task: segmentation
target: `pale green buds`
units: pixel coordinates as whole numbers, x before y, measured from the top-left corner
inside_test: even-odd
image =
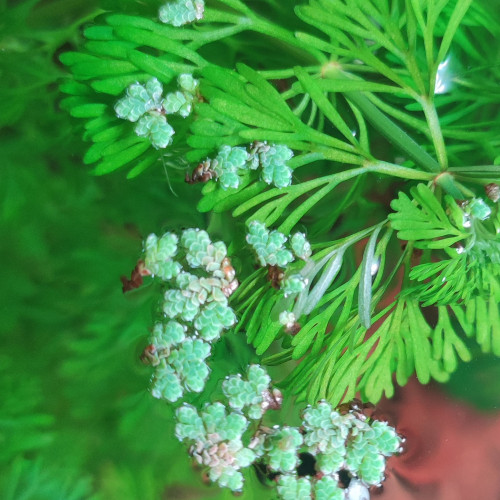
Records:
[[[249,231],[246,238],[248,243],[253,247],[262,266],[271,265],[276,265],[280,267],[285,267],[288,263],[293,261],[293,256],[291,252],[283,247],[287,240],[286,236],[276,230],[269,231],[264,224],[258,221],[252,221],[248,227]]]
[[[284,145],[268,145],[264,142],[258,142],[251,145],[247,150],[242,147],[233,147],[226,145],[222,146],[214,159],[208,159],[205,161],[206,169],[212,173],[212,177],[216,178],[224,190],[231,188],[236,189],[240,186],[241,180],[240,175],[249,170],[256,170],[260,165],[261,169],[261,179],[268,184],[272,184],[279,188],[287,187],[291,184],[292,170],[286,163],[293,155],[293,151]]]
[[[294,274],[290,276],[287,276],[282,280],[280,288],[284,292],[285,296],[297,294],[304,290],[308,282],[309,281],[300,274]]]
[[[137,83],[130,85],[127,90],[126,96],[118,101],[115,106],[116,113],[119,118],[126,119],[132,122],[138,121],[141,116],[152,110],[157,110],[161,108],[161,97],[163,90],[162,84],[156,78],[152,78],[144,85]]]
[[[184,392],[202,392],[210,371],[205,361],[210,354],[211,344],[219,338],[223,330],[230,328],[237,322],[235,313],[228,305],[228,296],[238,287],[234,271],[227,256],[227,248],[223,242],[212,242],[207,232],[194,228],[183,230],[180,240],[174,233],[166,233],[160,238],[153,234],[148,236],[144,244],[144,266],[153,277],[157,277],[168,283],[170,288],[165,291],[162,309],[168,321],[156,323],[151,338],[151,344],[142,359],[156,367],[152,390],[154,396],[174,402],[183,396]],[[191,269],[192,273],[183,271],[183,267]]]
[[[286,164],[287,161],[292,158],[293,154],[290,148],[284,145],[273,145],[266,151],[260,153],[259,157],[262,168],[262,180],[268,184],[273,184],[280,189],[288,186],[291,184],[292,176],[292,170]]]
[[[161,22],[177,27],[194,22],[194,21],[203,19],[204,7],[204,0],[175,0],[167,3],[160,8],[159,13],[159,18]]]
[[[283,499],[306,500],[311,500],[311,483],[309,479],[305,478],[297,478],[296,476],[284,474],[280,476],[277,483],[277,489],[279,496]]]
[[[226,407],[219,402],[206,405],[201,414],[192,406],[186,405],[178,409],[176,413],[177,422],[176,427],[176,434],[179,440],[185,440],[191,444],[190,451],[192,455],[200,465],[208,467],[209,478],[223,487],[227,487],[234,491],[240,491],[243,486],[243,477],[239,470],[248,466],[256,460],[257,456],[254,451],[243,445],[242,437],[248,426],[248,422],[244,416],[233,412],[227,413]]]
[[[275,471],[284,472],[291,472],[295,470],[298,465],[298,452],[303,443],[303,438],[299,430],[295,428],[286,426],[275,430],[266,440],[265,447],[267,452],[266,456],[266,460],[270,468]]]
[[[290,241],[293,252],[297,258],[304,260],[308,259],[311,256],[312,252],[310,243],[306,239],[304,233],[297,232],[292,236]]]
[[[128,87],[126,95],[116,103],[115,110],[117,117],[138,123],[134,129],[137,136],[147,137],[155,148],[162,149],[171,144],[175,131],[167,121],[166,114],[178,114],[183,117],[187,117],[191,112],[198,83],[190,74],[181,74],[176,81],[182,90],[167,94],[162,100],[163,86],[156,78],[152,78],[144,84],[134,83]]]
[[[236,410],[245,410],[249,418],[257,420],[261,418],[264,412],[267,408],[266,404],[269,393],[269,386],[271,379],[265,370],[258,365],[251,365],[248,370],[247,381],[243,380],[240,374],[231,376],[224,381],[222,386],[224,394],[228,399],[230,406]]]

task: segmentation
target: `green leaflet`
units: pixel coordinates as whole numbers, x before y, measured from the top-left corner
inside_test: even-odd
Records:
[[[301,122],[296,118],[279,93],[268,81],[247,65],[238,63],[237,68],[240,74],[246,78],[253,86],[248,85],[246,89],[247,93],[256,100],[264,101],[268,110],[280,116],[285,120],[293,124],[297,124]]]
[[[87,54],[67,52],[61,55],[60,59],[63,64],[70,66],[75,77],[84,80],[91,78],[107,76],[114,76],[120,74],[125,74],[130,73],[136,70],[136,66],[132,62],[117,60],[107,60]]]
[[[104,78],[92,81],[90,85],[95,91],[108,94],[115,96],[122,94],[127,87],[132,84],[139,81],[145,81],[151,76],[147,73],[135,73],[131,74],[120,75],[116,77]]]
[[[149,152],[151,153],[146,155],[133,166],[127,174],[127,179],[133,179],[139,175],[145,170],[156,163],[159,158],[154,152]]]
[[[369,338],[364,338],[366,329],[350,321],[345,332],[353,331],[355,340],[352,347],[347,347],[348,335],[336,339],[316,361],[311,360],[298,367],[285,382],[288,389],[293,390],[295,381],[299,378],[307,377],[310,382],[307,393],[311,401],[326,398],[334,404],[340,400],[347,389],[347,398],[352,397],[360,389],[365,398],[376,403],[384,393],[389,397],[393,394],[392,374],[395,369],[397,382],[403,386],[415,370],[421,383],[427,383],[431,377],[444,382],[457,366],[457,356],[464,361],[470,360],[470,353],[457,332],[453,329],[448,309],[444,307],[439,307],[439,319],[435,328],[430,327],[423,316],[416,301],[401,299],[376,315],[374,321],[387,316],[377,330]],[[294,343],[300,346],[304,339],[310,335],[311,329],[306,326],[306,330]],[[338,307],[342,300],[338,298],[332,303],[332,307]],[[306,387],[298,387],[296,392],[303,392]],[[358,381],[357,373],[363,375]]]
[[[120,59],[126,59],[130,50],[136,48],[137,44],[132,42],[115,40],[111,41],[108,40],[104,41],[94,41],[94,40],[86,43],[84,46],[88,51],[97,55]]]
[[[217,111],[233,119],[238,119],[244,124],[271,130],[283,132],[290,131],[290,125],[285,122],[274,117],[270,114],[260,112],[236,100],[228,98],[218,98],[216,97],[210,101],[212,107]]]
[[[262,182],[251,182],[251,176],[249,172],[242,180],[239,190],[235,192],[228,190],[217,189],[214,183],[207,184],[203,190],[203,197],[198,204],[197,209],[202,212],[207,212],[211,210],[217,213],[229,210],[237,206],[261,192],[265,189],[266,184]]]
[[[93,170],[96,175],[103,175],[111,172],[139,158],[141,154],[150,148],[150,143],[146,140],[137,139],[139,140],[133,145],[123,151],[110,153],[111,158],[105,159]]]
[[[101,115],[106,111],[107,107],[105,104],[95,103],[80,104],[82,105],[73,106],[70,111],[71,115],[78,118],[92,118],[97,117]]]
[[[340,115],[311,77],[301,68],[297,67],[295,70],[298,79],[304,89],[318,106],[323,113],[342,134],[346,139],[354,145],[357,145],[357,141],[353,136],[352,132]]]
[[[161,35],[150,31],[141,29],[134,27],[117,27],[114,31],[120,38],[141,46],[150,47],[164,52],[173,56],[188,60],[201,67],[205,65],[204,59],[195,52],[189,49],[183,44]],[[157,59],[155,56],[150,59]],[[154,72],[150,74],[156,75]]]
[[[391,207],[397,212],[389,215],[392,227],[398,231],[398,238],[405,240],[415,240],[415,247],[433,249],[446,248],[457,242],[469,238],[469,233],[463,228],[456,227],[450,220],[441,205],[437,200],[431,190],[422,183],[410,190],[411,194],[420,207],[416,206],[405,193],[400,192],[398,199],[392,201]]]
[[[244,79],[235,72],[214,65],[210,65],[202,69],[202,76],[211,84],[214,89],[218,89],[223,91],[226,93],[218,93],[219,96],[229,95],[234,99],[250,106],[258,106],[258,102],[246,92],[246,84]]]
[[[335,293],[341,293],[340,297],[337,297],[324,311],[317,315],[313,315],[292,340],[292,344],[294,348],[292,356],[293,359],[299,359],[304,356],[314,342],[314,352],[310,352],[312,356],[322,347],[328,325],[335,312],[341,307],[343,302],[347,300],[348,292],[345,294],[342,293],[344,287],[336,288]]]
[[[468,282],[466,268],[467,259],[465,255],[460,255],[453,259],[445,260],[435,263],[423,264],[413,267],[410,273],[410,278],[425,283],[412,289],[425,306],[437,303],[444,304],[455,303],[463,299],[468,300],[473,290]]]
[[[378,235],[381,229],[381,226],[374,230],[366,246],[361,266],[361,276],[359,288],[359,293],[358,304],[361,323],[365,328],[369,328],[371,325],[371,313],[372,291],[372,276],[378,271],[373,269],[374,265],[378,267],[378,265],[374,259],[375,249]]]
[[[454,372],[457,367],[457,356],[464,362],[470,361],[472,357],[470,352],[462,339],[458,336],[453,327],[447,308],[441,305],[438,309],[439,319],[432,336],[433,344],[433,357],[437,360],[442,360],[444,370],[449,373]]]
[[[263,315],[266,311],[269,316],[274,301],[272,299],[274,294],[272,290],[268,290],[262,298],[254,311],[254,313],[246,327],[247,342],[251,343],[255,343],[259,331],[262,331],[261,335],[265,335],[267,333],[261,328],[262,322],[266,321],[268,316]]]
[[[169,83],[176,76],[176,72],[169,68],[168,61],[162,60],[156,57],[151,56],[137,50],[129,51],[129,60],[134,64],[136,68],[151,75],[155,75],[159,80],[165,83]]]
[[[254,345],[256,349],[256,354],[261,355],[265,352],[278,337],[282,330],[282,325],[277,321],[273,322],[268,322],[262,325],[260,334],[255,338]]]

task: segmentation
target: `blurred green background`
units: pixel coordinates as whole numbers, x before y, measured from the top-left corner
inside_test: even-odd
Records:
[[[85,149],[79,125],[58,108],[58,83],[65,73],[58,61],[58,54],[79,44],[81,26],[97,12],[97,0],[12,1],[0,0],[0,256],[2,267],[0,286],[0,498],[5,500],[150,499],[233,499],[231,492],[206,487],[173,434],[172,411],[165,403],[153,399],[147,391],[151,370],[139,363],[139,355],[145,343],[157,296],[151,287],[123,296],[119,277],[133,268],[141,248],[141,239],[150,232],[190,225],[207,226],[206,216],[193,212],[193,194],[181,182],[174,186],[178,196],[173,196],[163,169],[151,169],[134,181],[125,181],[123,173],[100,178],[91,176],[80,160]],[[484,378],[498,372],[498,363],[477,362],[462,368],[449,389],[460,397],[472,396],[479,407],[494,405],[498,398],[498,384],[484,384]],[[242,500],[272,498],[272,493],[252,477]]]
[[[142,237],[150,232],[185,225],[207,225],[193,209],[193,200],[185,194],[183,182],[175,187],[178,197],[172,196],[164,171],[155,168],[131,183],[121,173],[103,178],[92,177],[80,161],[85,148],[80,125],[59,109],[58,83],[65,73],[57,58],[60,52],[79,45],[81,26],[97,12],[97,3],[86,0],[0,2],[0,257],[3,264],[0,285],[0,499],[5,500],[147,499],[232,498],[232,494],[204,486],[198,472],[192,470],[187,454],[173,435],[172,410],[147,392],[151,370],[140,363],[139,355],[146,342],[158,294],[150,287],[125,297],[121,290],[120,275],[130,273],[141,250]],[[251,488],[244,498],[262,497],[265,489]]]

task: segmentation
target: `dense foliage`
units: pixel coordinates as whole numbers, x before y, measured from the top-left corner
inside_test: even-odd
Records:
[[[500,223],[498,187],[500,172],[498,14],[488,2],[464,0],[416,1],[313,0],[298,2],[220,0],[177,2],[50,2],[31,0],[1,6],[0,149],[3,165],[1,229],[3,241],[2,327],[0,434],[2,441],[0,491],[2,498],[132,498],[231,497],[228,490],[206,492],[175,437],[175,409],[148,396],[146,389],[172,402],[185,398],[194,413],[217,402],[207,394],[224,395],[221,380],[255,363],[265,366],[286,398],[315,404],[323,398],[334,406],[359,394],[374,404],[415,373],[421,383],[448,381],[463,360],[477,362],[482,354],[500,355]],[[146,269],[165,280],[175,279],[183,268],[203,268],[165,290],[144,275],[145,286],[122,296],[118,278],[135,265],[142,241],[151,233],[170,235],[187,227],[200,228],[176,241],[149,236],[144,245]],[[273,494],[248,472],[244,498],[273,498]],[[155,377],[137,361],[154,323],[148,347],[154,346]],[[317,488],[284,473],[277,491]],[[299,439],[292,430],[304,416],[284,406],[292,422],[283,428],[287,444]],[[230,414],[240,414],[246,406],[225,384]],[[214,301],[189,302],[183,298],[195,288],[211,292]],[[212,256],[219,268],[207,265],[209,237],[225,246]],[[222,274],[227,253],[239,279],[239,287]],[[97,175],[118,171],[109,177],[91,178],[82,161]],[[177,267],[173,260],[179,242],[182,254]],[[320,486],[333,491],[337,486],[325,479]],[[156,307],[160,289],[164,299],[161,311]],[[70,121],[60,107],[81,121]],[[191,327],[202,337],[188,338]],[[89,147],[82,146],[80,128]],[[240,463],[251,463],[247,452]]]

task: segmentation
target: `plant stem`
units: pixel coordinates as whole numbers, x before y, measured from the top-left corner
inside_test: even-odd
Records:
[[[377,161],[373,162],[366,162],[365,165],[366,172],[369,172],[383,174],[410,180],[431,180],[435,177],[433,173],[424,172],[420,170],[413,169],[382,161]]]
[[[448,169],[448,162],[447,155],[439,119],[433,101],[426,97],[422,97],[420,101],[429,127],[439,163],[443,172]]]
[[[363,112],[364,116],[374,127],[394,144],[399,147],[412,159],[419,165],[431,172],[438,173],[441,169],[439,164],[417,143],[397,125],[383,113],[361,92],[348,92],[344,95],[351,101]]]
[[[424,80],[423,79],[415,58],[413,54],[407,52],[405,55],[406,65],[410,74],[418,88],[421,93],[425,93],[426,92]]]
[[[464,198],[464,195],[455,182],[453,177],[450,173],[444,172],[436,177],[434,181],[439,186],[454,198],[459,200]]]

